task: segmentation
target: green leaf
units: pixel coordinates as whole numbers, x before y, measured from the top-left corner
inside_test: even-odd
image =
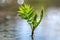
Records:
[[[42,7],[40,16],[40,20],[37,22],[37,26],[41,23],[43,16],[44,11],[44,7]]]
[[[32,9],[28,15],[29,20],[30,19],[33,18],[34,14],[34,11]]]
[[[35,22],[37,18],[37,14],[35,14],[34,19]]]

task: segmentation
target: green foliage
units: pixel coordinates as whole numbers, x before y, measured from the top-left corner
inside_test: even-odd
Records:
[[[43,17],[43,8],[42,8],[40,16],[40,19],[37,23],[37,18],[38,16],[35,12],[33,8],[30,7],[30,5],[25,4],[20,7],[19,5],[19,9],[18,14],[21,18],[26,19],[29,24],[30,24],[31,28],[35,30],[35,29],[40,23]]]
[[[19,16],[20,16],[24,19],[29,19],[34,15],[34,11],[32,7],[31,9],[30,6],[25,4],[23,5],[20,7],[19,6],[19,11],[18,12]]]

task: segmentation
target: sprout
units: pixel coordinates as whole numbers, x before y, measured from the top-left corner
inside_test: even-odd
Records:
[[[20,7],[19,5],[18,15],[23,19],[26,19],[29,24],[30,24],[32,31],[32,40],[34,40],[33,36],[34,32],[34,31],[41,22],[43,17],[43,12],[44,14],[43,10],[44,12],[44,8],[42,7],[40,15],[40,19],[37,21],[38,14],[36,13],[35,13],[34,9],[30,7],[30,5],[25,4]]]

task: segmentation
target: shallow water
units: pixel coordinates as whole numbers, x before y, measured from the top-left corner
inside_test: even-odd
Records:
[[[34,40],[60,40],[60,8],[57,7],[55,7],[56,5],[59,6],[59,2],[58,1],[54,2],[52,1],[52,4],[51,5],[55,5],[55,6],[52,7],[49,7],[46,9],[46,12],[45,12],[46,14],[44,16],[43,20],[42,20],[41,24],[36,29],[34,33]],[[31,39],[31,28],[30,28],[30,25],[26,22],[26,20],[21,19],[19,16],[16,16],[14,15],[15,17],[12,18],[12,19],[10,18],[10,14],[8,15],[8,18],[10,18],[8,21],[6,21],[5,23],[4,22],[2,24],[0,23],[0,40],[33,40]],[[31,3],[32,6],[35,8],[35,9],[40,10],[39,8],[40,8],[40,1],[35,0],[34,2],[32,1],[32,3],[29,1],[29,3]],[[21,4],[20,2],[19,4]],[[57,4],[55,5],[55,3]],[[48,5],[47,3],[46,5]],[[23,2],[21,1],[23,3],[24,1]],[[42,4],[42,1],[41,4]],[[28,0],[27,1],[28,2]],[[6,13],[4,12],[4,13]],[[12,14],[11,14],[13,16]],[[44,4],[44,3],[43,3]],[[49,4],[50,5],[50,4]],[[57,5],[58,4],[58,5]],[[12,10],[12,9],[11,9]],[[3,12],[3,11],[2,11]],[[6,11],[7,12],[7,11]],[[10,11],[9,11],[10,12]],[[14,13],[15,14],[15,13]],[[3,21],[4,21],[4,20]]]
[[[53,7],[49,7],[46,11],[46,14],[45,14],[43,19],[41,23],[36,29],[34,35],[34,40],[60,40],[60,8]],[[12,19],[10,19],[7,21],[6,22],[7,25],[3,24],[0,25],[0,40],[31,40],[31,30],[30,25],[26,22],[27,21],[22,19],[18,16],[17,16]]]

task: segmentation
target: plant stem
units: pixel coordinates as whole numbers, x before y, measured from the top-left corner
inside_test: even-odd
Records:
[[[34,40],[34,36],[33,38],[34,31],[32,31],[32,40]]]
[[[31,34],[32,40],[34,40],[34,26],[32,29],[32,36]]]

